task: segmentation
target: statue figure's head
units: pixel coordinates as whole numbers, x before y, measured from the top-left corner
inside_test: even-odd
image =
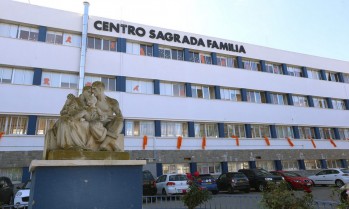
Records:
[[[104,83],[100,81],[95,81],[94,83],[93,81],[92,88],[92,93],[97,97],[99,97],[104,93],[105,87]]]

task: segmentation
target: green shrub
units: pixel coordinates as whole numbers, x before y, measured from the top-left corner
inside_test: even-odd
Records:
[[[287,182],[281,182],[280,184],[270,183],[268,183],[265,189],[262,193],[262,198],[261,203],[265,208],[272,209],[310,209],[314,208],[313,205],[313,195],[310,193],[306,193],[296,192],[292,190],[290,190]]]
[[[183,199],[184,205],[188,207],[188,209],[194,209],[198,206],[207,201],[211,198],[211,194],[208,190],[200,188],[196,182],[199,180],[199,173],[197,172],[195,172],[193,177],[191,174],[187,174],[188,179],[189,187],[188,191],[184,194]]]

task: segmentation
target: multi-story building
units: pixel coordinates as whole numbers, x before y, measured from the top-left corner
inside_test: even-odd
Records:
[[[147,159],[149,165],[157,175],[168,172],[188,172],[197,170],[201,173],[219,174],[223,171],[235,171],[240,168],[253,167],[262,167],[269,170],[279,169],[290,170],[311,170],[329,167],[348,167],[349,151],[349,62],[278,50],[239,42],[99,17],[88,16],[88,6],[85,4],[85,14],[80,14],[11,1],[0,1],[0,130],[1,134],[0,145],[0,174],[9,176],[18,181],[28,177],[28,167],[32,159],[41,159],[45,133],[57,119],[68,94],[78,95],[84,85],[89,85],[94,81],[101,81],[106,85],[107,95],[118,100],[124,117],[125,150],[130,153],[132,159]]]

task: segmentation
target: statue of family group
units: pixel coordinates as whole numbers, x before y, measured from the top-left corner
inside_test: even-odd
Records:
[[[45,151],[58,150],[77,150],[100,151],[123,151],[123,148],[117,146],[116,142],[120,136],[123,126],[123,117],[119,107],[118,101],[105,95],[104,93],[105,87],[103,83],[99,81],[95,81],[91,86],[85,86],[82,93],[79,97],[69,94],[63,108],[62,108],[59,118],[51,129],[45,134]]]

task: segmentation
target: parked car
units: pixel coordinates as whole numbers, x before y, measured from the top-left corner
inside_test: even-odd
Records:
[[[13,191],[14,187],[10,178],[6,177],[0,177],[0,205],[5,205],[3,204],[11,205],[13,201],[14,193]]]
[[[189,188],[187,176],[183,174],[166,174],[158,177],[156,181],[157,193],[159,194],[168,195],[177,194],[181,194],[185,193],[188,189]]]
[[[241,169],[237,171],[245,174],[249,180],[250,186],[254,188],[258,191],[263,191],[268,182],[272,182],[279,183],[284,180],[283,177],[274,175],[267,171],[263,169],[259,168],[256,168],[252,169]]]
[[[202,188],[203,188],[211,192],[213,193],[211,194],[217,194],[218,192],[217,184],[215,179],[212,175],[208,174],[200,174],[198,178],[197,184]]]
[[[341,168],[343,169],[326,169],[321,171],[314,175],[308,176],[309,179],[311,179],[314,185],[335,185],[339,187],[342,187],[344,184],[349,183],[349,169],[345,168],[346,169]]]
[[[249,180],[244,173],[238,172],[228,172],[220,175],[217,180],[217,184],[219,191],[228,191],[228,193],[232,193],[236,190],[243,191],[247,193],[251,192],[250,191],[250,187]]]
[[[143,173],[143,196],[151,196],[156,195],[157,191],[155,180],[155,179],[150,171],[146,170],[144,170]]]
[[[17,208],[26,208],[28,207],[30,192],[31,181],[29,179],[22,187],[18,187],[19,190],[17,192],[14,199],[14,204],[16,207]]]
[[[292,189],[297,190],[303,190],[307,192],[311,192],[311,188],[313,185],[312,181],[309,178],[301,176],[301,175],[294,172],[288,171],[271,171],[270,173],[274,175],[281,176],[285,179],[286,183],[287,181],[288,183]]]

